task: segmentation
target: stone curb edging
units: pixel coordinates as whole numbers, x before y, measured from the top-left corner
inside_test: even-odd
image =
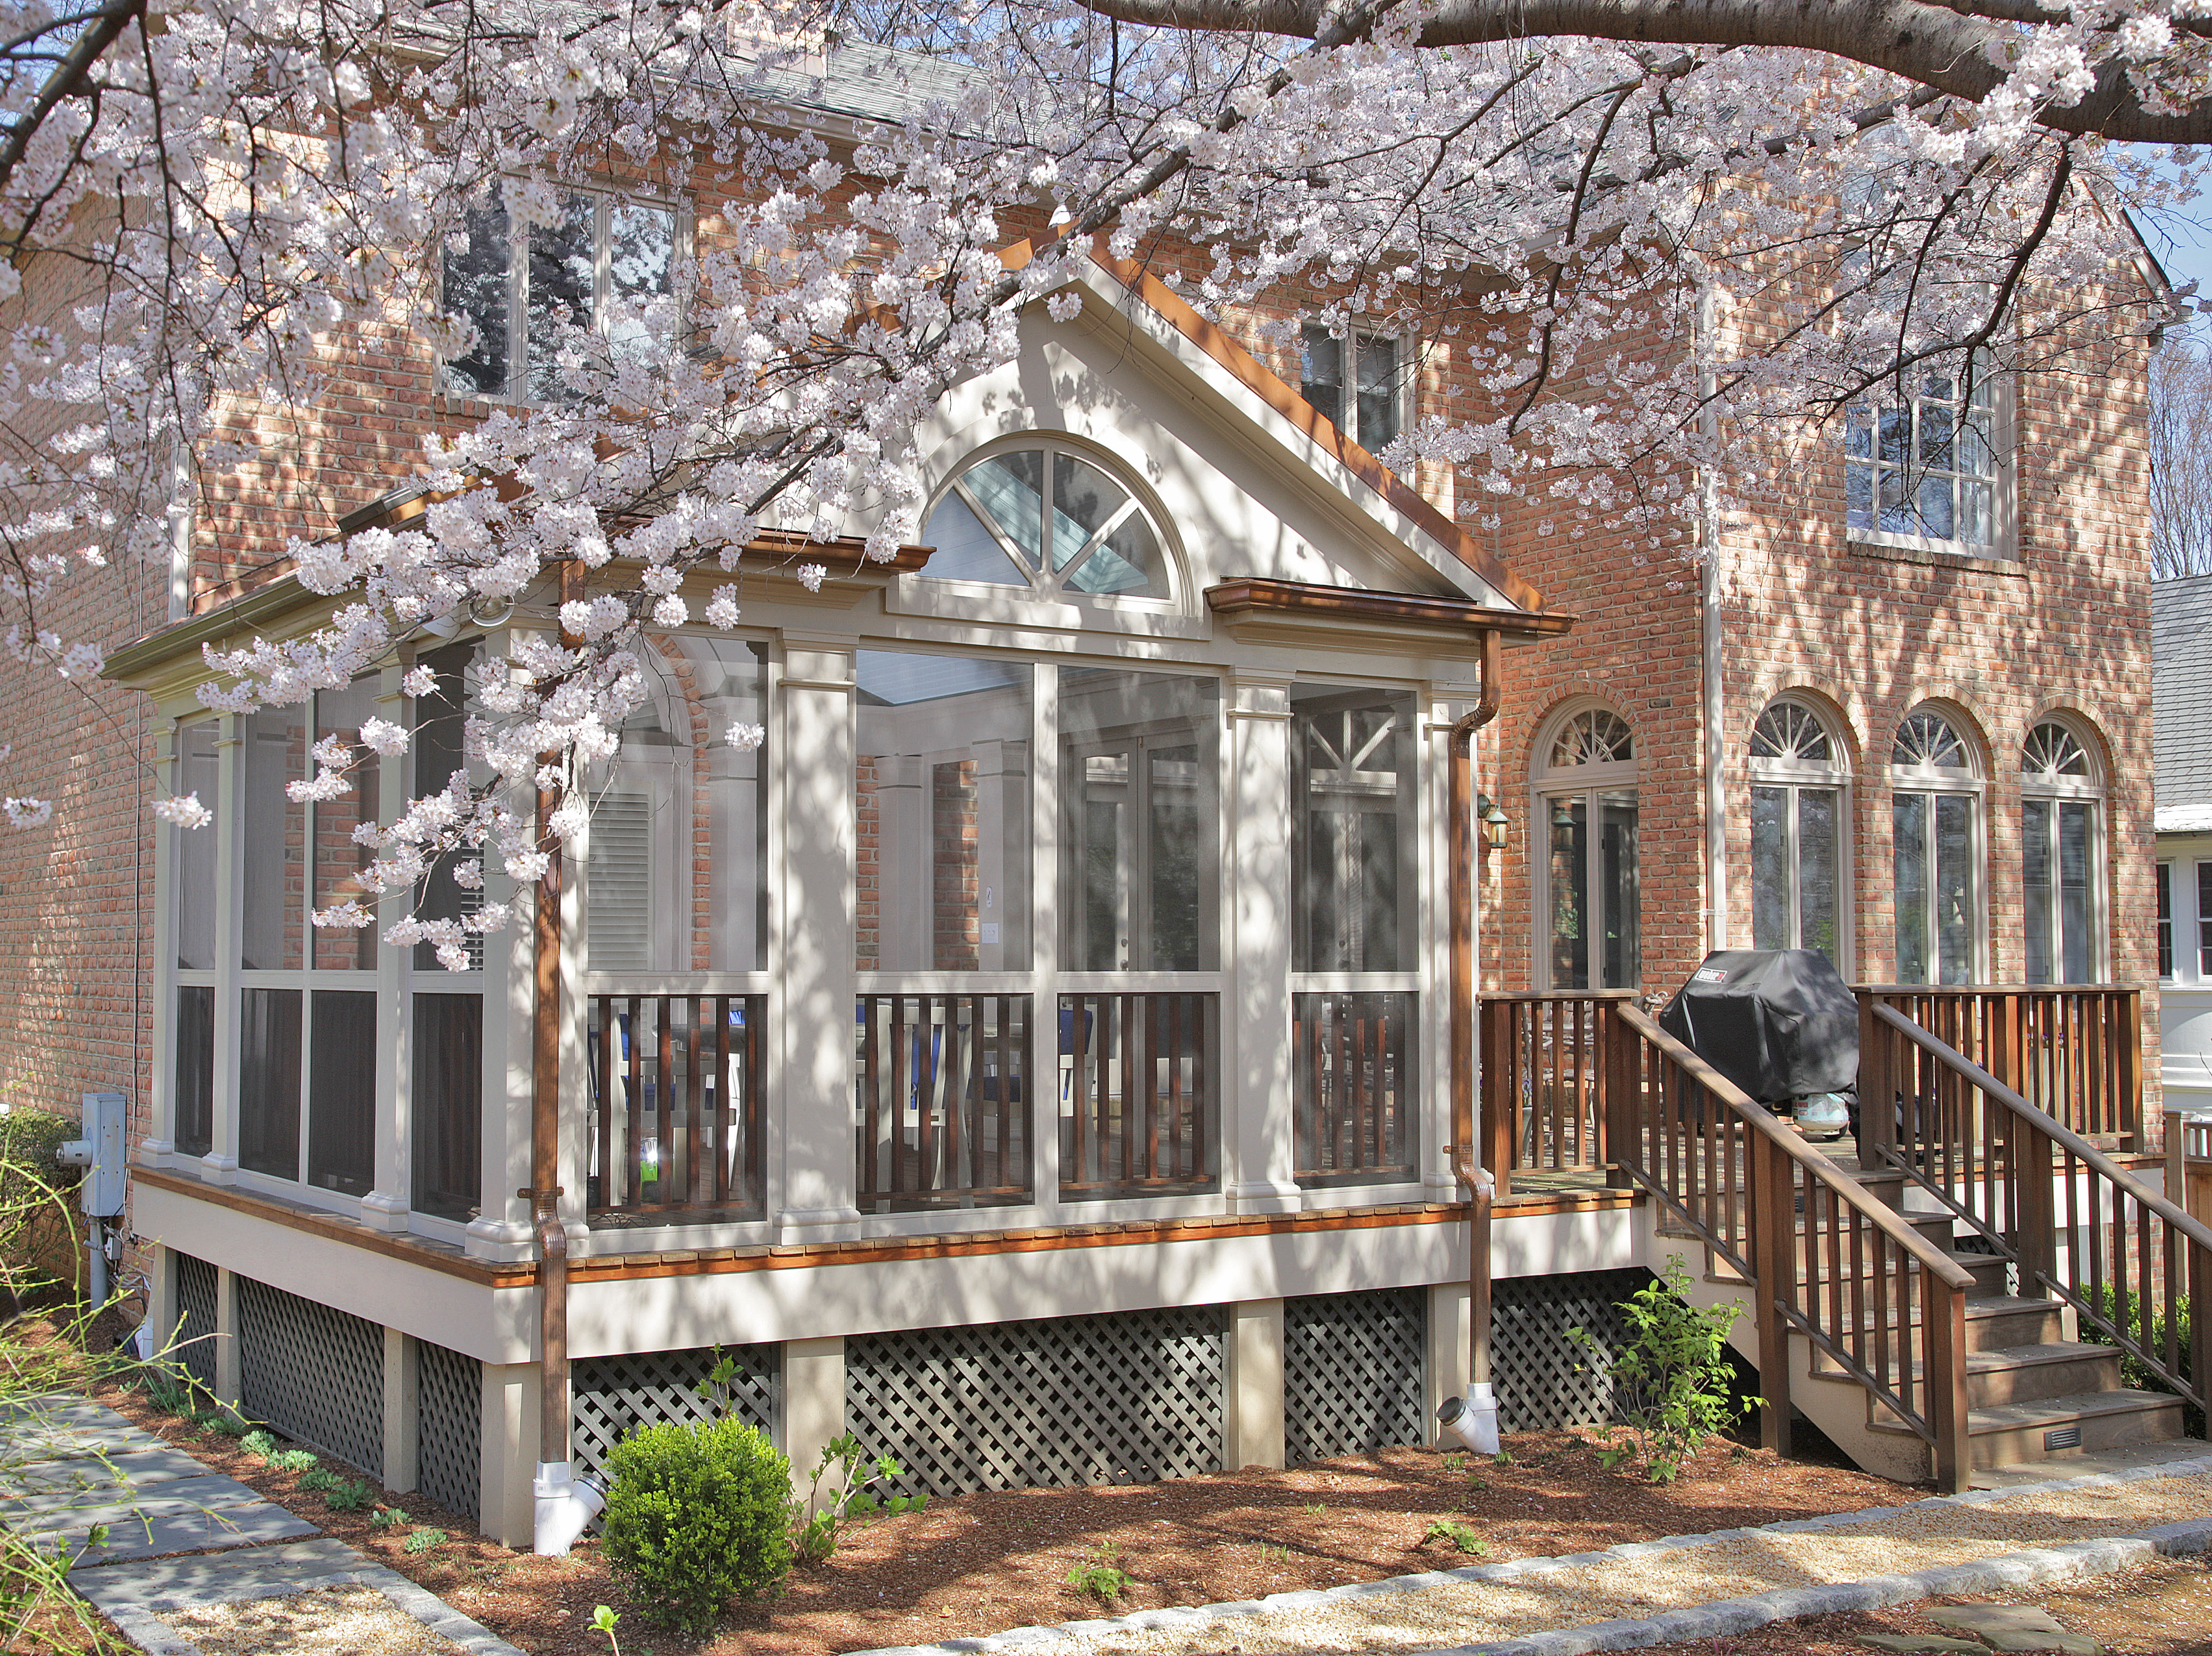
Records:
[[[1650,1618],[1619,1619],[1475,1645],[1437,1647],[1418,1656],[1569,1656],[1741,1633],[1778,1620],[1890,1606],[1944,1594],[1990,1592],[2118,1570],[2161,1555],[2212,1551],[2212,1519],[2168,1525],[2128,1535],[2037,1549],[1909,1574],[1773,1592],[1661,1613]],[[1313,1608],[1334,1601],[1455,1584],[1507,1580],[1674,1552],[1763,1535],[1799,1533],[1872,1522],[1936,1506],[1976,1506],[2025,1496],[2152,1480],[2212,1476],[2212,1456],[2003,1489],[1975,1490],[1888,1507],[1861,1509],[1769,1525],[1624,1544],[1599,1551],[1527,1559],[1272,1595],[1264,1599],[1155,1610],[1124,1616],[1017,1629],[991,1635],[853,1653],[850,1656],[971,1656],[977,1652],[1041,1656],[1078,1638],[1200,1625],[1269,1612]]]

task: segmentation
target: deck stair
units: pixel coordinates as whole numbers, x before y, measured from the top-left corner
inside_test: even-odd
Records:
[[[2212,1233],[2095,1143],[1896,1008],[1876,1002],[1863,1017],[1861,1096],[1912,1100],[1893,1113],[1917,1130],[1911,1154],[1900,1154],[1878,1110],[1860,1163],[1850,1145],[1824,1152],[1749,1099],[1629,1002],[1602,1007],[1604,1117],[1615,1175],[1652,1197],[1638,1209],[1649,1259],[1684,1258],[1694,1303],[1745,1305],[1731,1340],[1759,1370],[1765,1440],[1787,1453],[1793,1412],[1810,1421],[1868,1470],[1956,1490],[1992,1469],[2064,1460],[2181,1438],[2188,1406],[2203,1407],[2212,1318],[2199,1318],[2185,1342],[2172,1309],[2193,1286],[2197,1305],[2212,1305]],[[2123,1384],[2123,1358],[2174,1387],[2150,1391]],[[2129,1300],[2152,1307],[2148,1319],[2112,1314]]]

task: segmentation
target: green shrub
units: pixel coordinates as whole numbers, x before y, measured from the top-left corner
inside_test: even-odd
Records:
[[[413,1531],[402,1543],[404,1553],[411,1556],[420,1556],[443,1543],[448,1538],[447,1531],[429,1526]]]
[[[778,1585],[791,1567],[789,1463],[750,1425],[727,1418],[696,1427],[662,1423],[639,1429],[617,1446],[611,1460],[611,1482],[605,1516],[604,1547],[609,1562],[638,1592],[647,1619],[696,1635],[709,1631],[731,1598],[756,1596]]]
[[[1600,1452],[1606,1470],[1636,1464],[1654,1483],[1671,1481],[1708,1439],[1729,1428],[1745,1405],[1757,1405],[1759,1399],[1737,1399],[1727,1354],[1727,1336],[1744,1310],[1738,1303],[1698,1310],[1686,1303],[1689,1278],[1683,1257],[1670,1256],[1663,1278],[1648,1284],[1620,1305],[1626,1327],[1624,1344],[1611,1355],[1611,1367],[1626,1438],[1607,1441]],[[1603,1353],[1602,1344],[1585,1330],[1570,1330],[1571,1338],[1594,1353]]]
[[[246,1432],[240,1439],[240,1448],[246,1452],[265,1458],[276,1452],[276,1440],[274,1434],[264,1429],[257,1428]]]
[[[368,1483],[359,1481],[336,1479],[325,1497],[326,1507],[332,1511],[345,1513],[364,1510],[370,1504],[370,1490]]]
[[[341,1480],[338,1475],[318,1465],[305,1471],[300,1480],[301,1488],[307,1491],[329,1491],[340,1486]]]
[[[809,1568],[825,1562],[835,1552],[844,1529],[870,1518],[922,1510],[927,1505],[927,1495],[877,1496],[871,1486],[903,1476],[903,1470],[896,1460],[881,1456],[872,1463],[872,1470],[862,1472],[862,1446],[857,1436],[847,1432],[827,1446],[811,1475],[806,1501],[793,1509],[793,1547],[796,1562]],[[837,1477],[826,1501],[822,1488],[824,1478],[834,1471]]]
[[[314,1469],[318,1464],[317,1456],[302,1448],[273,1450],[265,1455],[266,1463],[274,1470],[304,1473]]]
[[[1068,1571],[1066,1580],[1079,1593],[1108,1604],[1119,1598],[1133,1582],[1133,1577],[1118,1564],[1119,1547],[1114,1543],[1101,1543],[1091,1549]]]

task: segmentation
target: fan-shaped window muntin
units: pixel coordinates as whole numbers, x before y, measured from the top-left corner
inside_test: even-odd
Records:
[[[1808,948],[1824,952],[1841,972],[1850,971],[1848,769],[1843,762],[1844,745],[1811,706],[1784,697],[1770,703],[1754,723],[1750,746],[1753,946],[1759,949]]]
[[[2034,725],[2021,750],[2023,973],[2033,983],[2078,983],[2099,981],[2105,972],[2105,868],[2101,776],[2088,743],[2063,720],[2047,719]]]
[[[1926,706],[1911,711],[1897,728],[1892,747],[1893,891],[1895,925],[1895,978],[1901,983],[1968,983],[1980,977],[1984,959],[1984,850],[1980,774],[1976,749],[1943,712]]]
[[[929,577],[1028,588],[1036,596],[1169,599],[1175,594],[1165,539],[1133,488],[1111,473],[1101,461],[1066,444],[1045,442],[996,449],[969,462],[942,494],[924,523],[922,539],[935,549],[925,572]]]
[[[1641,980],[1639,833],[1637,749],[1632,728],[1619,714],[1595,706],[1576,709],[1547,728],[1535,746],[1531,843],[1546,847],[1535,870],[1540,970],[1547,989],[1638,988]]]

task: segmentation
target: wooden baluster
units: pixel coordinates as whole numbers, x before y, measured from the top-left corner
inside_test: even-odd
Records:
[[[1747,1251],[1755,1275],[1755,1315],[1759,1351],[1759,1384],[1764,1403],[1761,1419],[1762,1445],[1783,1458],[1790,1455],[1791,1444],[1788,1328],[1779,1305],[1795,1301],[1794,1203],[1791,1165],[1784,1152],[1759,1134],[1750,1138],[1751,1249]]]
[[[620,1078],[615,1056],[618,1035],[613,996],[600,996],[594,999],[599,1020],[599,1121],[595,1169],[599,1179],[599,1204],[606,1209],[616,1206],[616,1190],[612,1174],[612,1146],[617,1135],[618,1111],[616,1094]]]
[[[623,1206],[634,1209],[642,1204],[642,1151],[645,1120],[642,1046],[644,1039],[640,998],[634,995],[628,998],[629,1040],[628,1044],[626,1123],[628,1133],[625,1152],[627,1178]]]
[[[1172,1177],[1173,1169],[1164,1169],[1160,1156],[1159,1108],[1164,1092],[1158,1080],[1161,1050],[1161,997],[1153,995],[1146,997],[1146,1051],[1143,1068],[1146,1109],[1145,1132],[1146,1158],[1149,1178]]]
[[[737,1142],[734,1090],[731,1082],[729,1056],[729,996],[718,996],[711,1000],[715,1033],[714,1063],[715,1114],[712,1139],[712,1174],[709,1198],[718,1206],[729,1202],[732,1190],[732,1155]]]
[[[1212,1099],[1206,1063],[1210,1031],[1209,1012],[1218,1003],[1213,995],[1193,995],[1192,1002],[1194,1032],[1191,1055],[1193,1075],[1191,1091],[1194,1141],[1193,1177],[1200,1180],[1210,1177],[1206,1133]]]
[[[2116,1087],[2123,1147],[2140,1154],[2149,1144],[2142,1108],[2142,995],[2138,989],[2124,989],[2114,994],[2112,1012],[2118,1026],[2114,1041],[2117,1059]]]
[[[2200,1409],[2212,1405],[2212,1313],[2193,1308],[2212,1306],[2212,1250],[2191,1240],[2187,1245],[2187,1285],[2192,1312],[2191,1321],[2191,1391]]]
[[[872,994],[862,999],[863,1036],[862,1090],[863,1118],[860,1160],[860,1192],[872,1196],[882,1188],[882,1175],[879,1166],[882,1130],[880,1096],[884,1080],[879,1028],[879,999]]]
[[[686,1156],[680,1200],[689,1206],[704,1206],[707,1198],[701,1190],[704,1156],[705,1112],[701,1075],[702,1036],[699,997],[687,995],[684,998],[689,1031],[684,1065],[684,1102],[687,1114]]]
[[[887,1104],[889,1162],[884,1188],[895,1200],[909,1188],[908,1174],[907,1118],[914,1082],[911,1075],[913,1037],[906,1009],[906,997],[893,995],[889,999],[889,1030],[891,1059],[891,1088]]]
[[[1497,1003],[1498,1015],[1482,1026],[1488,1043],[1483,1056],[1477,1144],[1469,1150],[1493,1175],[1498,1198],[1509,1195],[1516,1140],[1514,1135],[1514,1094],[1519,1086],[1515,1059],[1520,1044],[1516,1031],[1524,1003],[1504,1002]]]
[[[1187,1022],[1185,1013],[1187,996],[1178,994],[1168,997],[1168,1099],[1173,1169],[1177,1178],[1190,1178],[1197,1177],[1197,1166],[1191,1154],[1191,1127],[1187,1117],[1188,1102],[1183,1078]]]
[[[1071,1050],[1071,1113],[1073,1150],[1071,1166],[1062,1169],[1062,1183],[1079,1184],[1085,1182],[1088,1135],[1085,1123],[1091,1085],[1088,1071],[1089,1042],[1086,1017],[1088,1010],[1087,996],[1067,997],[1066,1004],[1073,1007],[1068,1040]]]

